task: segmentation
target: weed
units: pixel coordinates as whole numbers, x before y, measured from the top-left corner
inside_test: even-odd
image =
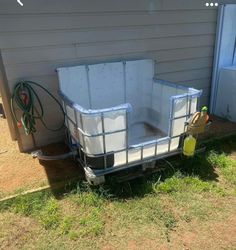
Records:
[[[40,212],[38,216],[40,222],[41,222],[45,229],[56,229],[59,225],[61,221],[60,219],[59,208],[57,201],[53,198],[50,198],[46,203],[42,210]]]
[[[97,187],[93,188],[87,183],[83,182],[78,182],[77,185],[76,189],[75,189],[67,195],[71,201],[72,201],[76,204],[81,206],[88,207],[92,206],[93,207],[98,207],[102,206],[105,201],[110,199],[114,196],[110,193],[110,189],[106,189],[102,186]]]
[[[207,157],[207,159],[213,166],[218,167],[223,176],[230,185],[236,186],[236,161],[231,159],[224,153],[218,154],[214,151],[210,151]]]
[[[228,168],[235,164],[235,162],[229,158],[227,156],[225,153],[218,154],[216,151],[210,151],[207,156],[207,160],[214,166],[218,167],[222,169],[224,168]]]
[[[27,216],[32,215],[38,214],[37,213],[42,210],[50,195],[49,193],[45,192],[39,192],[32,194],[19,196],[14,199],[3,202],[0,203],[0,210],[5,210],[9,209],[14,212],[17,213]]]
[[[202,181],[198,177],[186,176],[173,176],[173,177],[166,179],[165,182],[159,183],[154,183],[153,188],[156,193],[166,193],[187,192],[202,193],[205,192],[213,192],[220,193],[221,189],[217,187],[215,183]]]
[[[60,225],[60,232],[63,234],[69,234],[69,232],[70,234],[71,232],[70,236],[71,238],[71,233],[72,235],[73,238],[73,236],[72,232],[69,231],[71,230],[74,220],[74,218],[70,216],[65,216],[61,222]]]
[[[98,235],[102,233],[103,229],[103,222],[101,216],[101,210],[98,208],[92,208],[86,215],[86,213],[80,217],[79,221],[80,227],[79,231],[79,235],[82,237],[86,235]]]
[[[48,192],[40,192],[36,193],[27,195],[23,195],[9,201],[1,203],[1,207],[0,208],[1,210],[5,210],[9,209],[11,211],[15,213],[21,214],[25,216],[30,216],[37,219],[46,229],[54,229],[59,225],[60,221],[59,210],[57,201],[53,198],[52,198],[50,193]]]
[[[86,207],[90,207],[91,206],[96,207],[100,207],[103,203],[102,199],[99,196],[99,195],[93,192],[85,192],[77,195],[76,196],[74,195],[71,200],[75,202],[78,206],[79,205]]]
[[[75,239],[79,238],[79,234],[77,232],[73,231],[69,231],[69,233],[68,234],[70,239],[73,240],[77,240]]]

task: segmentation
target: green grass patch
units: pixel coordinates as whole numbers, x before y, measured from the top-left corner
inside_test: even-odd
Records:
[[[222,175],[228,184],[236,188],[236,161],[231,159],[224,153],[218,153],[215,151],[210,151],[207,156],[207,160],[210,161],[208,162],[219,169]]]
[[[0,203],[0,211],[9,210],[13,212],[21,214],[27,216],[33,215],[37,215],[40,211],[44,209],[45,205],[50,197],[51,197],[51,194],[47,192],[37,192],[37,193],[25,195],[21,195],[17,197],[10,200],[6,201]]]
[[[52,195],[50,192],[37,192],[37,193],[19,196],[11,200],[4,202],[0,203],[0,211],[9,210],[12,212],[26,216],[29,216],[38,220],[42,225],[45,229],[54,229],[58,227],[60,223],[60,219],[59,208],[57,201]]]
[[[200,193],[209,192],[211,193],[224,194],[224,192],[221,188],[217,187],[216,183],[212,182],[208,182],[200,180],[199,177],[187,176],[182,176],[182,175],[177,173],[177,174],[172,177],[167,179],[163,182],[159,183],[160,182],[154,183],[153,188],[156,193],[161,193],[172,194],[178,192],[183,192]]]
[[[44,206],[41,210],[36,216],[44,227],[46,229],[56,229],[60,224],[64,222],[64,220],[61,220],[60,214],[59,211],[59,206],[57,202],[54,198],[50,197],[52,198],[48,199]]]
[[[101,209],[97,208],[91,208],[91,209],[83,214],[79,219],[79,224],[80,226],[78,231],[79,231],[80,238],[81,237],[86,236],[84,235],[96,236],[102,233],[103,232],[104,224],[102,217],[102,213]]]

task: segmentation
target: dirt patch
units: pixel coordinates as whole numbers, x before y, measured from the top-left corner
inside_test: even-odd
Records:
[[[29,235],[32,235],[34,231],[38,228],[38,225],[31,219],[27,217],[18,216],[14,214],[8,213],[4,213],[0,215],[0,229],[1,227],[0,236],[0,249],[21,249],[24,244],[24,242],[28,239]],[[36,232],[35,235],[37,235]]]
[[[176,232],[172,232],[171,237],[172,241],[171,239],[172,245],[177,245],[181,248],[178,249],[235,249],[236,245],[236,214],[231,216],[230,216],[222,221],[218,221],[214,220],[214,221],[203,222],[199,223],[200,222],[194,222],[187,225],[185,224],[181,229],[181,225]]]
[[[6,119],[0,118],[0,129],[1,133],[0,140],[0,196],[3,196],[7,194],[16,192],[18,191],[42,186],[46,184],[50,184],[54,183],[58,181],[69,179],[78,176],[83,176],[82,169],[72,160],[54,161],[48,162],[38,161],[38,159],[33,159],[31,155],[26,153],[20,153],[18,147],[17,142],[11,140],[9,130],[7,124]],[[43,150],[49,154],[47,155],[59,154],[67,150],[63,143],[46,146]]]
[[[202,139],[209,139],[214,137],[221,136],[233,133],[236,133],[236,123],[231,122],[221,118],[211,115],[210,118],[212,120],[212,124],[208,127],[206,129],[205,133],[198,138]]]

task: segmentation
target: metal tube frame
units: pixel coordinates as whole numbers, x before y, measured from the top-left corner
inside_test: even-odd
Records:
[[[173,155],[181,153],[182,149],[178,149],[171,151],[171,141],[176,138],[180,138],[180,135],[173,136],[173,122],[178,119],[186,118],[186,122],[192,114],[191,112],[192,106],[192,100],[195,96],[194,92],[193,94],[186,94],[178,96],[175,98],[171,98],[170,103],[170,113],[169,122],[170,124],[168,136],[159,139],[144,143],[141,143],[135,146],[129,146],[128,141],[129,128],[128,117],[128,110],[122,109],[125,110],[126,125],[125,129],[116,130],[108,132],[105,131],[104,116],[104,112],[100,112],[102,124],[102,133],[93,134],[89,134],[84,132],[83,119],[82,113],[78,112],[74,108],[75,122],[67,115],[66,109],[66,105],[70,105],[63,102],[66,115],[66,118],[74,125],[76,130],[77,130],[76,134],[77,138],[73,138],[70,132],[70,135],[77,143],[79,150],[79,155],[78,160],[83,167],[91,172],[97,176],[101,176],[106,174],[148,162],[153,161]],[[109,135],[122,132],[126,132],[126,144],[124,149],[108,152],[106,146],[106,135]],[[86,148],[85,137],[94,138],[92,137],[102,136],[103,140],[102,142],[103,144],[104,153],[100,154],[93,155],[86,152]],[[114,154],[122,152],[126,152],[126,159],[125,164],[117,165],[110,167],[107,166],[107,156]],[[180,99],[182,98],[186,98],[186,115],[181,116],[177,117],[173,117],[174,109],[173,111],[175,99]],[[96,158],[102,156],[104,157],[104,169],[100,170],[92,170],[91,167],[87,163],[86,157],[92,157]],[[141,151],[141,159],[136,161],[129,162],[129,150],[133,148]],[[144,146],[154,144],[154,155],[150,157],[144,157]],[[158,155],[158,145],[163,141],[168,141],[168,147],[167,152]],[[79,128],[78,123],[77,113],[79,113],[81,125],[81,128]],[[78,141],[79,133],[81,133],[82,139],[82,144]],[[186,123],[184,126],[184,133],[186,129]],[[83,160],[82,156],[81,149],[83,152]],[[68,126],[68,121],[66,121],[66,122]]]

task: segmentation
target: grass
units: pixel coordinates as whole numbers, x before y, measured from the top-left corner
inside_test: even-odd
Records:
[[[229,199],[235,199],[236,181],[236,161],[230,158],[236,146],[236,140],[233,136],[231,139],[218,141],[209,144],[207,152],[189,159],[171,159],[172,169],[168,168],[169,164],[165,165],[167,169],[148,178],[138,179],[134,181],[120,184],[114,183],[114,179],[110,184],[95,188],[90,187],[87,183],[83,182],[78,183],[68,192],[56,197],[51,192],[41,192],[19,197],[0,204],[0,212],[5,215],[18,216],[22,219],[29,218],[36,223],[36,227],[39,235],[23,242],[22,248],[28,249],[33,239],[35,249],[55,248],[63,249],[63,246],[72,248],[95,249],[108,242],[117,248],[124,249],[128,241],[143,242],[143,237],[149,241],[157,239],[161,242],[170,244],[172,240],[172,235],[184,225],[196,223],[200,226],[219,217],[226,218],[229,212],[236,208],[227,203]],[[0,234],[0,244],[4,244],[7,232]]]

